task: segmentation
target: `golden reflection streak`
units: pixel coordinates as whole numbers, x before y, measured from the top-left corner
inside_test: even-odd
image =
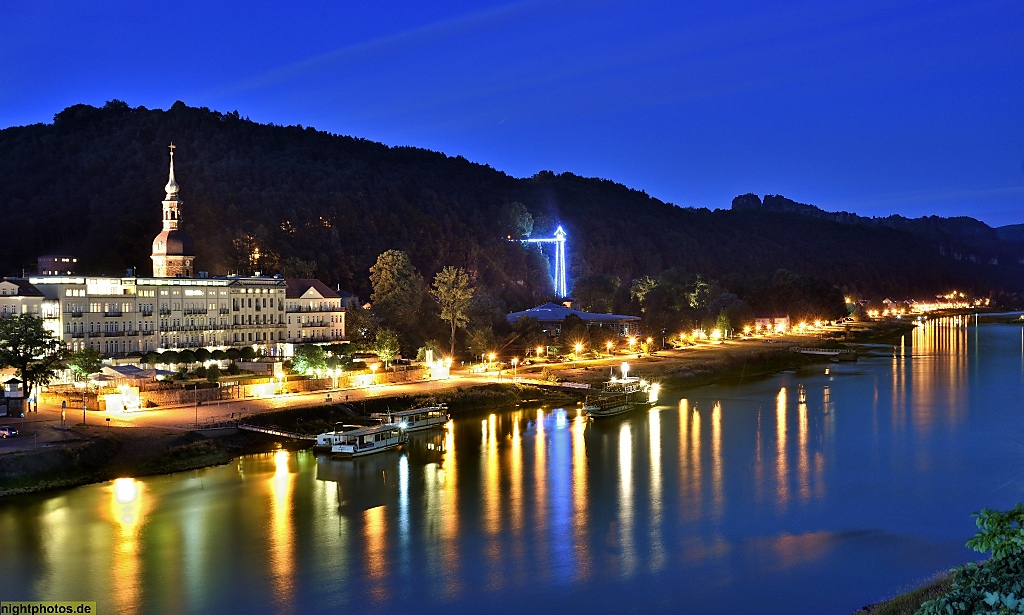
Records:
[[[445,449],[441,475],[441,493],[442,497],[441,508],[443,551],[444,589],[447,596],[451,598],[460,594],[462,589],[458,574],[459,566],[458,538],[459,532],[459,522],[457,502],[457,478],[456,451],[454,433],[454,420],[449,420],[445,425]]]
[[[280,608],[290,610],[293,602],[294,546],[293,524],[291,519],[292,493],[294,477],[289,470],[289,452],[283,449],[274,452],[275,473],[270,480],[271,502],[271,526],[269,539],[270,553],[271,583],[274,590],[274,598]]]
[[[808,407],[806,401],[798,402],[798,471],[799,493],[801,500],[806,502],[810,497],[810,470],[808,426]]]
[[[700,508],[703,497],[701,446],[701,415],[695,404],[690,415],[692,418],[692,426],[690,430],[690,464],[692,480],[691,481],[691,493],[694,505],[693,510],[695,514],[700,514]]]
[[[587,418],[578,410],[572,428],[573,472],[573,503],[574,507],[573,524],[574,551],[576,556],[575,579],[580,580],[590,578],[591,560],[589,550],[589,538],[587,534],[589,522],[587,495],[587,462],[585,436]]]
[[[649,499],[651,514],[650,524],[651,546],[650,564],[651,570],[656,571],[664,567],[666,558],[661,529],[663,523],[662,512],[662,490],[660,413],[655,407],[649,410],[649,462],[650,476]]]
[[[787,391],[786,387],[781,387],[777,397],[776,409],[777,431],[777,456],[776,461],[777,503],[783,507],[787,504],[789,499],[788,476],[788,464],[786,447],[787,433]]]
[[[724,484],[723,463],[721,439],[722,433],[721,418],[722,410],[720,402],[716,402],[712,410],[712,445],[711,449],[712,465],[713,512],[715,517],[720,517],[723,511],[724,501]]]
[[[512,428],[510,461],[511,465],[509,475],[511,504],[510,517],[510,528],[514,536],[518,536],[521,532],[524,524],[523,487],[523,475],[522,440],[520,425],[522,418],[522,411],[515,411],[512,416]],[[521,546],[521,541],[516,540],[515,544]]]
[[[139,530],[144,512],[142,495],[143,483],[132,478],[119,478],[114,481],[111,488],[110,519],[117,524],[112,543],[113,550],[112,581],[113,601],[117,608],[118,613],[140,613],[141,589]]]
[[[629,423],[623,423],[620,428],[619,441],[619,528],[618,534],[623,564],[622,569],[623,575],[632,576],[636,570],[636,555],[633,540],[634,515],[632,493],[633,476],[632,471],[632,442],[631,431]]]
[[[496,439],[496,414],[491,414],[482,424],[483,433],[482,437],[481,450],[483,457],[484,472],[482,476],[485,509],[484,514],[484,527],[487,533],[493,536],[499,533],[501,528],[500,512],[499,508],[500,500],[498,457]]]
[[[367,575],[374,582],[371,586],[369,591],[377,603],[386,600],[390,594],[386,585],[387,575],[387,541],[386,506],[381,505],[364,511],[363,516],[363,526],[364,540],[366,545],[365,558]]]
[[[538,548],[537,552],[538,564],[543,568],[547,568],[549,564],[549,555],[546,548],[549,543],[545,538],[547,529],[549,509],[547,498],[547,463],[546,458],[547,436],[544,425],[545,415],[543,409],[537,410],[536,428],[534,471],[535,492],[534,497],[535,501],[534,532],[541,538],[537,542]]]
[[[679,473],[680,481],[679,490],[681,495],[685,492],[686,470],[686,456],[688,441],[687,441],[689,417],[689,411],[688,400],[684,398],[679,400],[678,409],[679,435],[679,456],[680,464]]]
[[[486,457],[484,477],[485,513],[484,526],[489,538],[486,545],[486,552],[492,568],[492,572],[489,576],[489,588],[496,589],[502,585],[503,576],[500,572],[501,556],[501,545],[499,535],[501,531],[501,509],[500,472],[498,456],[496,433],[496,415],[492,413],[488,417],[485,442],[481,445]]]

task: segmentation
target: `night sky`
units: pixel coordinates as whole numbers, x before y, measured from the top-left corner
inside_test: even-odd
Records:
[[[972,215],[994,226],[1024,222],[1024,1],[983,2],[828,2],[495,1],[399,2],[392,1],[220,2],[213,0],[75,2],[5,2],[0,10],[0,127],[52,121],[53,114],[72,104],[123,100],[130,105],[166,109],[177,100],[274,124],[298,124],[395,145],[412,145],[462,156],[521,177],[544,170],[607,178],[681,206],[726,208],[737,193],[779,194],[829,210],[845,210],[867,215]]]

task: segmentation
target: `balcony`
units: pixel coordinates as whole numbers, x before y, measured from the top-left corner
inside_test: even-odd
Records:
[[[80,339],[85,337],[85,332],[73,332],[75,333],[71,333],[71,337],[75,339]]]
[[[160,308],[158,313],[162,316],[167,316],[171,314],[171,310],[168,308]]]
[[[107,311],[102,314],[106,317],[121,317],[125,314],[121,311]]]
[[[71,317],[75,318],[79,318],[83,316],[85,312],[78,310],[80,311],[72,311],[64,312],[67,314]]]
[[[228,314],[230,311],[230,309],[225,307],[223,307],[219,309],[219,314],[224,315]]]
[[[115,331],[111,332],[105,332],[103,333],[103,337],[123,337],[125,334],[125,332]]]
[[[189,308],[184,310],[184,315],[205,315],[209,311],[205,308]]]

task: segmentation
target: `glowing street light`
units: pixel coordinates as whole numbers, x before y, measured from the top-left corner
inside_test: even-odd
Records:
[[[620,369],[622,374],[622,378],[625,380],[628,376],[628,372],[630,368],[629,364],[627,362],[623,362],[620,367]]]
[[[538,358],[543,354],[544,348],[543,346],[538,346],[536,349],[536,355]]]
[[[517,381],[517,365],[519,361],[518,357],[513,357],[511,360],[514,370],[513,382]]]
[[[607,341],[606,344],[607,354],[611,355],[612,342],[611,341]]]
[[[491,368],[490,364],[494,362],[496,357],[495,353],[491,352],[488,356],[489,361],[488,364],[488,370]]]
[[[376,385],[376,373],[379,367],[379,363],[372,363],[370,367],[371,368],[372,376],[372,384]]]
[[[630,352],[631,354],[633,351],[634,347],[636,343],[636,338],[634,337],[630,337],[628,341]]]

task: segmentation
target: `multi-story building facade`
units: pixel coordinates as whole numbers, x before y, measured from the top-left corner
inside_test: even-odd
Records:
[[[345,336],[345,311],[342,297],[318,280],[312,279],[287,279],[286,306],[286,339],[293,344],[299,343],[336,342],[342,341]]]
[[[157,350],[206,347],[253,346],[269,355],[279,355],[285,342],[284,313],[285,281],[280,278],[249,277],[209,278],[77,277],[30,277],[28,281],[47,300],[43,304],[57,304],[57,309],[47,309],[43,317],[48,329],[57,332],[72,351],[88,347],[110,356]]]
[[[317,280],[286,280],[280,277],[209,277],[202,273],[192,278],[194,263],[191,238],[179,227],[181,203],[174,175],[172,148],[170,169],[163,209],[163,228],[153,241],[153,277],[139,277],[130,273],[124,277],[44,276],[0,281],[0,315],[30,313],[43,317],[45,326],[74,350],[91,348],[107,356],[168,349],[252,346],[270,356],[282,356],[289,343],[336,341],[344,339],[344,310],[341,297]]]

